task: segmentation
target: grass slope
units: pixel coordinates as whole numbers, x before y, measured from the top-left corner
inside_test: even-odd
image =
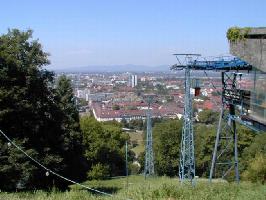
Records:
[[[0,199],[7,200],[57,200],[89,200],[104,199],[113,200],[140,199],[144,200],[149,199],[155,199],[176,200],[180,199],[199,200],[225,200],[229,199],[250,200],[248,199],[257,200],[265,200],[266,194],[266,185],[254,184],[246,182],[243,182],[238,185],[233,183],[220,182],[216,182],[210,185],[207,180],[198,180],[195,188],[193,188],[188,185],[180,185],[178,179],[165,177],[149,178],[146,180],[141,176],[131,176],[128,180],[128,189],[127,186],[127,179],[123,178],[101,181],[86,181],[84,184],[94,188],[104,190],[113,194],[113,197],[91,194],[91,193],[76,186],[71,186],[71,191],[63,192],[53,191],[49,193],[42,191],[37,191],[29,193],[22,192],[18,193],[0,193]]]
[[[139,132],[133,132],[135,133],[130,132],[129,134],[131,142],[132,141],[133,141],[137,142],[137,146],[131,149],[136,155],[138,157],[139,154],[143,152],[144,152],[145,148],[143,138],[143,132],[141,131],[137,131]]]

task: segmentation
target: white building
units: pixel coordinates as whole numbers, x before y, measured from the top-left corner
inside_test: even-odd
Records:
[[[129,76],[128,86],[132,87],[136,87],[138,82],[137,81],[137,75],[133,75]]]
[[[90,95],[90,90],[86,88],[87,89],[78,89],[76,92],[76,96],[79,98],[86,99],[86,97],[89,93]]]

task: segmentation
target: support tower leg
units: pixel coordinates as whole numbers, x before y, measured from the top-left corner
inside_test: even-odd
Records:
[[[222,100],[222,106],[219,121],[216,137],[211,166],[209,180],[212,181],[213,177],[219,177],[224,178],[228,175],[232,173],[232,169],[234,168],[234,173],[236,182],[239,182],[238,157],[237,140],[238,140],[237,136],[236,123],[234,118],[235,114],[235,106],[232,101],[228,101],[233,98],[229,96],[232,94],[236,94],[236,80],[237,75],[234,73],[230,73],[222,72],[222,81],[223,85]]]

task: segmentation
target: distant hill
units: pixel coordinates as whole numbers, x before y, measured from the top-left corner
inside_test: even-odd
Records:
[[[164,72],[172,74],[176,74],[180,78],[184,76],[184,72],[183,70],[179,71],[175,71],[175,72],[170,70],[170,65],[149,66],[141,65],[134,65],[130,64],[126,65],[111,65],[107,66],[101,65],[77,67],[62,68],[58,69],[53,69],[51,66],[46,69],[54,71],[56,73],[93,73],[98,72],[103,73],[103,72],[107,73],[112,72],[110,73],[117,72],[134,72],[138,73],[145,72],[153,72],[157,73]],[[192,78],[193,77],[206,77],[205,73],[202,71],[194,71],[194,69],[191,73]],[[208,76],[211,77],[219,77],[221,76],[221,72],[213,71],[207,71]]]
[[[151,72],[170,71],[170,66],[166,65],[154,66],[136,65],[129,64],[125,65],[101,65],[76,67],[72,67],[56,69],[49,67],[46,69],[52,70],[56,72],[84,72],[82,73],[89,72]]]

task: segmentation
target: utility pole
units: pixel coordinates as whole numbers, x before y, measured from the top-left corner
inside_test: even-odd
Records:
[[[126,153],[125,151],[126,157],[126,186],[128,191],[128,143],[126,140],[125,149]]]

